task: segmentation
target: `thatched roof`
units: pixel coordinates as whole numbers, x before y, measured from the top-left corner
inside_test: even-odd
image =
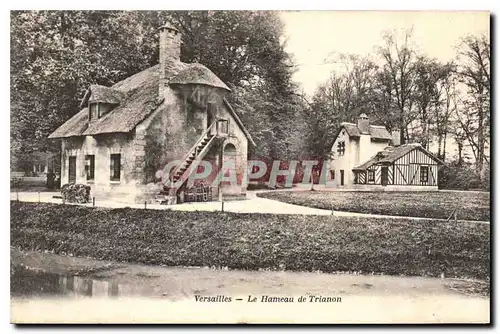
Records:
[[[88,104],[88,102],[95,102],[115,104],[120,104],[124,97],[123,92],[112,88],[100,85],[91,85],[87,91],[79,107],[82,108]]]
[[[391,135],[388,131],[384,126],[370,125],[369,129],[369,133],[372,139],[389,140],[393,139]],[[361,132],[357,125],[352,123],[343,122],[342,124],[341,122],[341,127],[345,128],[350,137],[359,137],[361,134]]]
[[[161,108],[163,101],[159,99],[159,65],[156,65],[117,83],[110,88],[96,85],[91,86],[89,90],[93,93],[97,91],[102,98],[111,101],[111,97],[120,98],[120,102],[116,107],[99,119],[88,121],[88,108],[86,107],[72,117],[49,136],[51,139],[111,133],[127,133],[131,131],[157,108]],[[169,81],[173,84],[204,84],[229,90],[229,88],[206,67],[199,64],[188,64],[176,61],[170,68],[171,73],[167,73],[167,77],[172,77],[175,82]],[[248,131],[230,105],[225,101],[230,112],[247,137],[251,144],[256,145]]]
[[[211,86],[224,89],[228,91],[231,91],[224,82],[217,77],[213,72],[203,65],[198,63],[191,63],[193,64],[188,64],[187,68],[181,71],[168,82],[171,84],[199,84]]]
[[[158,73],[159,65],[156,65],[132,76],[112,86],[113,90],[119,91],[122,96],[122,100],[119,105],[101,118],[88,122],[88,108],[83,109],[71,118],[50,135],[49,138],[58,138],[90,135],[119,132],[129,132],[132,130],[153,111],[151,107],[157,102],[158,96]]]
[[[440,164],[444,164],[444,162],[437,158],[430,152],[424,148],[418,143],[411,143],[407,144],[398,146],[387,146],[384,150],[379,152],[367,161],[359,166],[353,168],[353,170],[365,170],[371,166],[375,164],[388,164],[392,163],[401,157],[410,152],[416,149],[420,150],[429,156],[434,160]]]

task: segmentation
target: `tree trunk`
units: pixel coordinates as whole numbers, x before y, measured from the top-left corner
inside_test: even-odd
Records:
[[[462,166],[463,162],[462,152],[463,148],[463,142],[459,142],[457,143],[458,145],[458,165],[461,166]]]
[[[447,134],[445,131],[444,136],[443,145],[442,156],[442,160],[445,161],[446,155],[446,144],[447,138]]]
[[[441,150],[442,140],[442,136],[440,133],[438,136],[438,157],[441,158]]]
[[[428,147],[428,126],[427,121],[424,120],[422,123],[423,131],[422,145],[426,150]]]

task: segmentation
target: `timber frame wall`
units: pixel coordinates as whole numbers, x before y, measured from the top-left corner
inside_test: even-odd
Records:
[[[388,171],[387,185],[418,186],[438,186],[438,162],[431,156],[417,147],[396,160],[392,164],[384,163],[375,164],[363,171],[354,171],[355,175],[357,175],[355,184],[382,185],[382,168],[386,167]],[[428,167],[428,175],[427,182],[421,182],[420,171],[422,166]],[[369,173],[374,173],[374,181],[369,181],[368,179]]]

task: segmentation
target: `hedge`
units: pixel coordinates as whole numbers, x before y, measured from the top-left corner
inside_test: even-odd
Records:
[[[258,193],[257,196],[293,204],[328,210],[342,211],[360,213],[413,217],[447,219],[456,207],[457,209],[457,219],[462,220],[490,221],[490,194],[485,192],[450,192],[446,191],[424,192],[378,192],[356,191],[336,191],[332,192],[324,191],[298,191],[296,192],[270,192]]]
[[[456,224],[433,221],[414,221],[402,219],[363,219],[351,217],[227,213],[217,212],[190,212],[123,208],[119,209],[92,208],[79,206],[42,203],[26,203],[12,201],[11,206],[11,245],[26,250],[53,251],[58,254],[69,254],[97,259],[169,266],[211,266],[253,270],[270,269],[301,271],[380,273],[392,275],[405,275],[463,277],[489,280],[490,246],[490,224],[460,223]]]

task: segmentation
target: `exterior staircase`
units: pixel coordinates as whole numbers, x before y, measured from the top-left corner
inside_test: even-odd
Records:
[[[170,180],[177,183],[181,179],[185,179],[182,177],[186,174],[189,178],[190,173],[186,173],[193,163],[194,162],[198,163],[203,158],[213,142],[216,136],[208,134],[203,138],[203,140],[198,143],[195,148],[178,168],[175,169],[170,175]]]
[[[214,121],[199,138],[182,160],[183,162],[170,172],[169,180],[176,183],[175,188],[169,188],[169,196],[176,196],[179,190],[189,178],[189,177],[197,168],[201,160],[202,160],[219,137],[217,130],[217,121]]]

